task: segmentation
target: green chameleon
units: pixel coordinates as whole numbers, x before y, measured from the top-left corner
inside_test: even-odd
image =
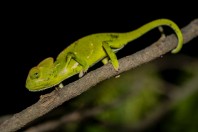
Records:
[[[39,91],[61,84],[62,81],[78,73],[80,78],[87,72],[88,68],[92,66],[101,60],[105,64],[109,62],[109,59],[116,71],[119,69],[119,65],[118,60],[115,53],[124,47],[127,43],[136,39],[154,28],[161,26],[168,26],[174,30],[178,38],[178,44],[176,48],[172,50],[172,53],[178,53],[182,47],[183,43],[183,37],[181,32],[178,26],[172,21],[168,19],[158,19],[148,23],[133,31],[128,32],[124,33],[102,33],[92,34],[84,37],[74,42],[62,51],[57,57],[55,62],[52,57],[47,58],[42,61],[36,66],[31,69],[27,77],[26,84],[26,88],[30,91]]]

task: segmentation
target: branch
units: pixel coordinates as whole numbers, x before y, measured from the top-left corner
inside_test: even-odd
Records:
[[[145,117],[136,123],[134,124],[130,124],[130,126],[122,124],[119,125],[119,127],[122,130],[140,132],[138,131],[143,131],[151,127],[158,122],[171,110],[175,108],[176,105],[191,96],[195,93],[198,92],[198,73],[195,73],[195,75],[190,81],[184,82],[186,83],[179,88],[177,87],[179,86],[172,86],[173,90],[170,91],[167,96],[167,100],[163,101],[151,110]],[[23,131],[26,132],[35,132],[52,131],[54,130],[63,124],[65,124],[73,122],[78,122],[87,118],[92,117],[104,112],[105,111],[111,109],[115,109],[121,106],[129,97],[134,96],[135,93],[136,95],[137,90],[141,90],[142,86],[138,85],[137,87],[133,87],[136,89],[130,89],[126,91],[114,100],[109,102],[106,104],[94,107],[95,108],[88,108],[84,110],[79,110],[68,114],[68,113],[64,115],[60,118],[52,120],[49,120],[45,122],[35,126],[31,127],[26,130]],[[117,128],[117,124],[112,124],[108,122],[108,123],[102,121],[99,123],[102,123],[109,128],[114,127],[112,128]],[[145,78],[144,74],[138,78]],[[180,65],[184,62],[179,61],[181,62],[176,63]],[[134,84],[132,86],[136,86],[138,82]],[[136,90],[136,92],[133,91]]]
[[[1,124],[0,127],[1,132],[14,131],[18,130],[27,124],[39,117],[47,113],[53,109],[60,105],[66,101],[79,95],[86,91],[98,83],[109,78],[136,67],[142,64],[150,61],[155,59],[155,58],[159,57],[168,52],[177,46],[177,39],[175,35],[172,35],[168,36],[164,39],[156,42],[152,45],[132,55],[123,58],[119,60],[120,68],[118,72],[116,72],[111,64],[109,64],[102,66],[102,67],[88,73],[83,77],[78,80],[67,85],[64,88],[52,91],[50,94],[45,95],[41,97],[39,101],[31,106],[20,112],[15,114],[10,118]],[[186,43],[198,36],[198,19],[196,19],[193,21],[188,25],[182,29],[182,31],[184,39],[184,43]]]

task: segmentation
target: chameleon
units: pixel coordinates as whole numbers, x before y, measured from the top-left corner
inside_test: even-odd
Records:
[[[87,72],[89,68],[100,61],[102,61],[104,64],[111,63],[116,71],[120,70],[119,69],[119,65],[116,53],[124,47],[128,43],[140,37],[151,30],[155,28],[163,26],[167,26],[171,28],[175,33],[177,35],[178,41],[177,47],[170,52],[174,53],[178,53],[181,49],[183,44],[183,38],[182,33],[180,29],[175,22],[169,19],[164,18],[160,19],[156,19],[132,31],[121,33],[112,32],[106,33],[97,33],[88,35],[79,39],[75,41],[63,50],[57,57],[55,61],[52,57],[49,57],[40,62],[38,65],[30,69],[27,77],[25,87],[30,91],[39,91],[47,89],[53,87],[57,85],[62,84],[62,82],[68,78],[77,74],[81,77]]]

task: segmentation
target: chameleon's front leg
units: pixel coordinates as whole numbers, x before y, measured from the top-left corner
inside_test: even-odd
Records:
[[[102,45],[103,45],[103,47],[105,50],[107,54],[110,59],[112,64],[116,71],[118,71],[119,67],[118,59],[117,59],[116,55],[111,48],[108,43],[109,42],[104,41]],[[104,58],[102,62],[105,63],[107,63],[108,58]]]
[[[79,77],[81,77],[85,74],[83,73],[86,73],[89,67],[89,66],[86,61],[85,61],[72,52],[70,52],[67,54],[66,61],[66,68],[71,60],[72,59],[73,59],[83,67],[83,70],[79,73]]]

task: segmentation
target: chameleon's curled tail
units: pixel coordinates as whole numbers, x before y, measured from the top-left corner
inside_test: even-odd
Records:
[[[149,31],[157,27],[162,26],[168,26],[174,30],[177,36],[178,40],[178,44],[176,48],[172,50],[172,53],[177,53],[181,50],[183,43],[183,36],[181,31],[179,27],[172,21],[168,19],[159,19],[152,21],[144,25],[137,29],[130,32],[129,31],[130,40],[133,40],[138,38]]]

